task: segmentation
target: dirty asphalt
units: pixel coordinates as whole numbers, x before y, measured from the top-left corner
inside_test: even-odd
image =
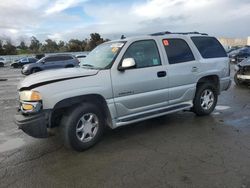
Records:
[[[16,85],[22,77],[19,69],[0,68],[0,79],[8,81],[0,81],[0,187],[105,187],[109,188],[114,187],[167,187],[195,187],[221,188],[225,187],[234,188],[250,188],[250,88],[238,88],[233,84],[228,92],[223,92],[219,98],[218,105],[213,114],[207,117],[198,117],[189,112],[181,112],[150,120],[106,132],[102,141],[93,148],[81,153],[65,149],[61,143],[59,137],[55,136],[48,139],[35,139],[18,130],[13,122],[13,116],[16,110],[17,100]]]

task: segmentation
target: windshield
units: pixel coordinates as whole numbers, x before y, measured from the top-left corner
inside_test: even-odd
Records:
[[[82,59],[80,62],[80,66],[83,67],[93,68],[100,69],[110,68],[116,56],[117,56],[124,44],[124,42],[115,42],[111,43],[105,43],[99,46],[98,46],[92,51],[88,54],[86,58]]]

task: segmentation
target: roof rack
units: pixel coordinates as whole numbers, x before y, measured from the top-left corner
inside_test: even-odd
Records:
[[[209,35],[205,33],[200,33],[195,31],[193,32],[176,32],[162,31],[164,32],[159,32],[151,34],[149,35],[153,36],[157,36],[169,34],[178,34],[187,35],[192,34],[205,35]]]

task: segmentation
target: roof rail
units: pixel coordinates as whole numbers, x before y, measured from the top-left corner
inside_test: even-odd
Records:
[[[195,31],[193,32],[176,32],[162,31],[164,32],[159,32],[151,34],[149,35],[153,36],[157,36],[169,34],[178,34],[187,35],[192,34],[205,35],[209,35],[205,33],[200,33]]]

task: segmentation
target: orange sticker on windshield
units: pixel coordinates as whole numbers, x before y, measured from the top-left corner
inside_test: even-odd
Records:
[[[113,53],[115,53],[119,50],[118,49],[117,47],[113,47],[112,50]]]
[[[169,41],[166,39],[164,39],[163,42],[164,46],[168,46],[169,45]]]

